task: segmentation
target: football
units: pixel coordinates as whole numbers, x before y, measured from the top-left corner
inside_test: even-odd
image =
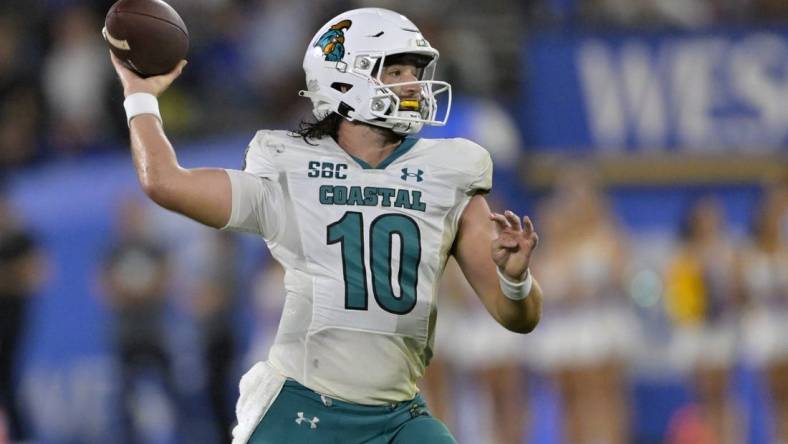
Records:
[[[174,8],[160,0],[119,0],[108,10],[102,34],[110,49],[126,66],[144,77],[148,77],[167,73],[175,67],[179,61],[185,58],[189,44],[189,35],[186,25]]]

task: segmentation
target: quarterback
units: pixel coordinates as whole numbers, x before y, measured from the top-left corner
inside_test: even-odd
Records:
[[[491,213],[484,196],[492,186],[492,162],[487,150],[465,139],[420,139],[413,136],[425,125],[445,125],[451,102],[450,85],[433,79],[438,53],[405,16],[383,9],[365,8],[346,12],[325,23],[309,43],[303,62],[307,88],[299,94],[311,100],[316,121],[295,132],[261,130],[248,145],[243,171],[205,168],[182,169],[163,130],[156,99],[179,75],[186,61],[166,75],[142,79],[112,58],[123,86],[133,159],[140,182],[147,195],[159,205],[213,227],[256,234],[263,238],[274,257],[284,266],[287,295],[278,331],[267,361],[256,364],[241,380],[233,443],[455,443],[453,436],[428,410],[415,385],[431,359],[436,317],[436,289],[448,257],[453,256],[489,313],[505,328],[524,334],[534,329],[540,318],[542,293],[528,269],[538,238],[530,219],[510,212]],[[438,102],[442,93],[446,107],[439,117]]]

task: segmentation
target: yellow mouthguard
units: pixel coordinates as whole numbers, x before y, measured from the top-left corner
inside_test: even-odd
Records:
[[[418,111],[420,108],[420,104],[419,100],[413,99],[409,99],[407,100],[402,100],[401,99],[399,108],[402,110],[413,110]]]

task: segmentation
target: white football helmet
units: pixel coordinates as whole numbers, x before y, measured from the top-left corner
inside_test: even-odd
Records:
[[[399,134],[412,134],[418,132],[424,124],[442,126],[447,122],[451,105],[451,88],[448,83],[433,80],[439,52],[432,48],[413,23],[401,14],[381,8],[360,8],[340,14],[321,27],[312,39],[304,57],[303,66],[306,75],[307,89],[299,94],[312,100],[314,116],[320,120],[333,111],[350,120],[355,120],[390,129]],[[412,54],[423,57],[425,61],[419,80],[386,85],[381,82],[380,78],[386,58],[399,54]],[[413,101],[402,101],[390,88],[417,84],[421,91],[419,103]],[[445,107],[439,118],[436,96],[446,92]]]

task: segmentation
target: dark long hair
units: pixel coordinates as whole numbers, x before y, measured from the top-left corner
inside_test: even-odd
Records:
[[[344,118],[340,115],[332,112],[320,120],[312,121],[302,120],[297,130],[292,131],[293,136],[302,138],[307,143],[311,145],[316,145],[309,140],[319,140],[327,136],[337,140],[339,127]]]
[[[345,118],[339,114],[332,112],[320,120],[314,121],[310,121],[302,120],[299,125],[299,129],[292,131],[293,137],[301,137],[306,143],[314,146],[318,144],[310,142],[328,136],[338,142],[338,131],[341,123]],[[398,134],[389,129],[380,127],[357,121],[351,123],[365,125],[382,135],[386,143],[401,142],[405,137]]]

